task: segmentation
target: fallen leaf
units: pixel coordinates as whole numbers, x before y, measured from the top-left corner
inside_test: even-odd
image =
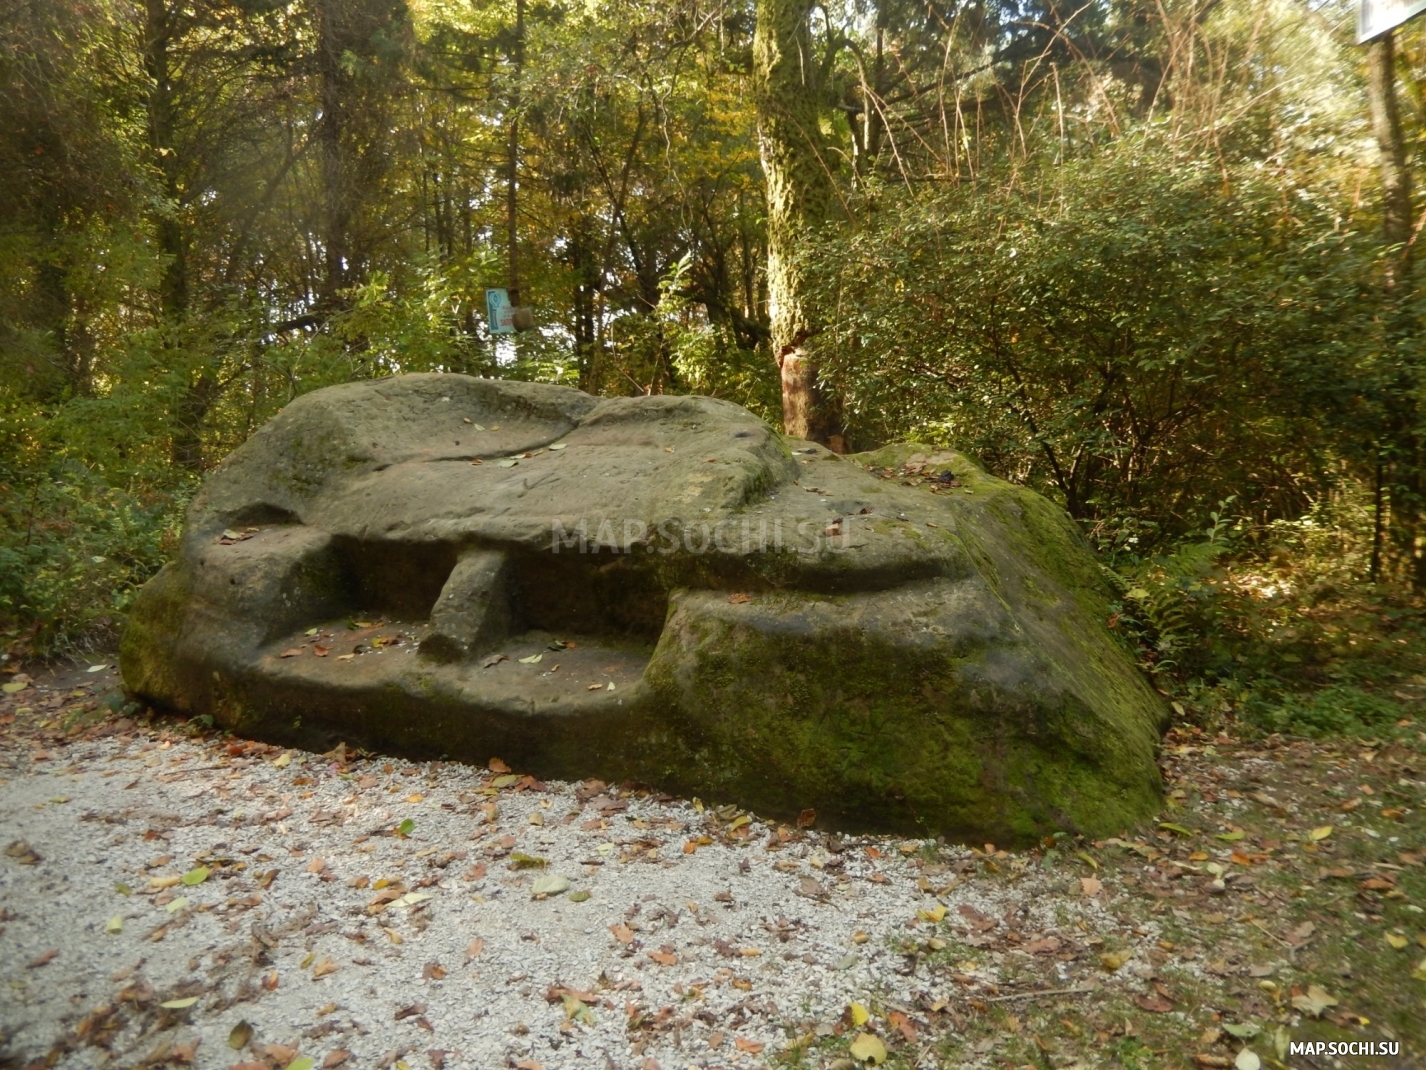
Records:
[[[246,1019],[239,1021],[230,1032],[228,1039],[228,1046],[234,1050],[240,1050],[248,1044],[254,1032],[253,1027]]]
[[[1081,892],[1084,896],[1093,897],[1099,894],[1103,886],[1101,881],[1092,877],[1081,877],[1080,882]]]
[[[409,837],[414,831],[416,827],[415,822],[409,818],[404,820],[397,826],[396,833],[399,837],[404,838]]]
[[[336,1049],[328,1054],[322,1064],[323,1070],[331,1070],[345,1063],[350,1057],[351,1053],[344,1049]]]
[[[764,1048],[766,1043],[751,1040],[737,1036],[734,1041],[735,1047],[742,1051],[752,1054],[759,1054]]]
[[[110,934],[117,934],[122,931],[123,925],[121,916],[115,915],[105,924],[105,931]]]
[[[43,953],[34,959],[27,963],[26,968],[31,969],[42,967],[57,957],[59,953],[58,949],[52,949]]]
[[[489,761],[487,766],[489,770],[498,774],[507,774],[511,772],[511,769],[504,761],[497,757],[492,757]],[[499,657],[505,658],[504,654]]]
[[[1403,935],[1394,933],[1387,933],[1385,936],[1386,940],[1390,946],[1396,949],[1401,949],[1406,947],[1408,943],[1407,937]]]
[[[323,658],[329,656],[332,648],[316,644],[313,647],[313,652],[316,657]]]
[[[1154,1013],[1167,1013],[1173,1009],[1173,1004],[1168,1000],[1160,996],[1141,996],[1134,996],[1133,1002],[1142,1009]]]
[[[311,1070],[316,1065],[314,1057],[302,1055],[295,1058],[287,1065],[286,1070]]]
[[[543,657],[543,653],[536,653],[536,654],[526,657],[518,659],[519,663],[524,664],[537,664],[541,662]]]
[[[1312,828],[1309,835],[1311,841],[1315,842],[1323,840],[1331,836],[1334,830],[1334,826],[1329,825]]]
[[[745,593],[734,593],[727,598],[727,602],[731,604],[745,604],[751,602],[751,596]]]
[[[678,961],[677,955],[671,952],[657,951],[651,951],[646,953],[650,959],[661,965],[668,966],[674,966]]]
[[[870,1013],[867,1007],[863,1004],[859,1002],[851,1002],[848,1007],[848,1015],[851,1021],[852,1027],[859,1028],[865,1024],[870,1018]]]
[[[447,971],[439,962],[429,962],[423,968],[422,975],[423,979],[430,980],[443,980],[447,975]]]
[[[934,923],[938,923],[944,919],[947,909],[944,904],[938,903],[931,908],[918,910],[917,915],[919,919]]]
[[[623,924],[615,924],[608,927],[618,942],[626,945],[632,942],[634,938],[634,933],[629,927]]]
[[[285,752],[271,763],[274,767],[279,769],[288,767],[292,760],[292,751]]]
[[[300,647],[295,647],[284,650],[280,655],[280,658],[288,658],[300,656],[304,653],[304,649]]]
[[[1338,1005],[1338,1001],[1317,984],[1309,985],[1307,993],[1293,996],[1291,1001],[1294,1008],[1314,1018],[1320,1018],[1325,1011],[1331,1007]]]
[[[199,998],[195,996],[171,1000],[160,1003],[160,1007],[173,1010],[186,1009],[197,1003]]]
[[[5,850],[6,856],[16,859],[21,865],[35,865],[44,859],[24,840],[15,840],[10,843]]]
[[[1195,835],[1195,831],[1180,824],[1169,822],[1161,822],[1158,827],[1161,829],[1175,833],[1182,836],[1189,837]]]
[[[866,1033],[861,1033],[852,1042],[849,1048],[849,1052],[856,1061],[878,1065],[885,1061],[888,1053],[884,1043],[876,1036]]]
[[[1260,1070],[1261,1066],[1260,1058],[1250,1049],[1245,1048],[1239,1052],[1233,1063],[1236,1070]]]
[[[183,874],[181,878],[181,883],[186,886],[195,886],[206,881],[210,873],[210,869],[205,866],[199,866]]]
[[[338,971],[339,966],[330,959],[324,959],[318,962],[313,971],[313,978],[317,979]]]

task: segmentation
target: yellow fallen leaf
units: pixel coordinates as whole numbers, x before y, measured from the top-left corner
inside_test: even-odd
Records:
[[[879,1065],[887,1059],[887,1050],[883,1042],[873,1034],[861,1033],[852,1042],[849,1049],[851,1056],[859,1062],[868,1062],[874,1065]]]
[[[922,920],[934,923],[938,923],[944,919],[947,909],[944,904],[938,903],[934,907],[927,909],[922,909],[918,910],[918,918]]]
[[[405,797],[405,802],[410,803],[419,803],[423,801],[424,795],[420,793],[414,793]]]
[[[852,1002],[849,1007],[849,1011],[853,1026],[859,1028],[869,1020],[870,1016],[868,1008],[859,1002]]]
[[[330,959],[324,959],[318,962],[313,971],[313,979],[324,977],[339,970],[339,966]]]
[[[192,1006],[198,1002],[199,997],[191,997],[171,1000],[161,1003],[160,1006],[166,1009],[185,1009]]]
[[[1408,943],[1407,937],[1403,935],[1394,933],[1387,933],[1385,936],[1386,940],[1390,946],[1396,949],[1401,949],[1406,947]]]
[[[284,752],[284,753],[272,762],[273,767],[281,769],[289,766],[292,760],[292,752]]]
[[[110,934],[117,934],[122,931],[123,925],[121,916],[115,915],[105,924],[105,931]]]
[[[1331,836],[1335,828],[1331,825],[1327,825],[1313,828],[1309,834],[1310,840],[1314,842],[1323,840]]]
[[[162,889],[174,887],[181,883],[182,877],[174,875],[172,876],[151,877],[149,881],[150,888],[155,889]]]
[[[1105,970],[1111,972],[1117,971],[1126,961],[1126,956],[1118,953],[1105,953],[1100,956],[1100,963]]]

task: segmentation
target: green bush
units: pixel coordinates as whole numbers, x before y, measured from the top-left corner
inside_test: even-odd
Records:
[[[191,493],[190,484],[138,492],[112,488],[83,467],[70,462],[0,487],[0,645],[42,656],[101,648],[115,644],[124,614],[138,587],[159,569],[176,547],[184,508]]]

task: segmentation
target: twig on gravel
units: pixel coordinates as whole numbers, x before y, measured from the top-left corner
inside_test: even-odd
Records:
[[[1063,995],[1074,995],[1087,994],[1097,990],[1093,987],[1087,986],[1074,986],[1065,988],[1035,991],[984,998],[983,1002],[989,1003],[1015,1001],[1027,999],[1035,999]]]

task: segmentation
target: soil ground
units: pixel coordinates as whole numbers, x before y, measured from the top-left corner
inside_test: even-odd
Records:
[[[1394,741],[1241,740],[1179,728],[1164,743],[1167,808],[1157,821],[1102,842],[1062,838],[1026,852],[794,829],[731,808],[670,798],[630,785],[540,783],[518,771],[398,761],[344,751],[304,755],[125,708],[111,669],[81,665],[40,674],[0,702],[0,963],[0,1066],[401,1067],[641,1068],[786,1067],[1029,1067],[1426,1066],[1426,734],[1404,722]],[[1397,1054],[1333,1057],[1326,1043],[1396,1044]],[[1321,1041],[1324,1048],[1293,1055],[1290,1044]]]

